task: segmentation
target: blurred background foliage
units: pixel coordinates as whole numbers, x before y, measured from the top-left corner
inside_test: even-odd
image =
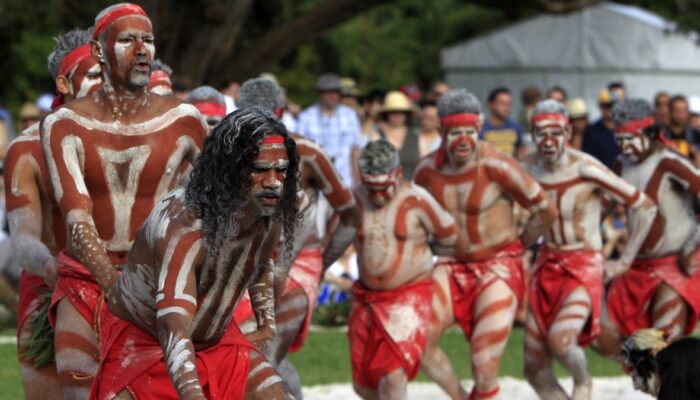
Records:
[[[317,76],[323,72],[334,72],[356,79],[362,91],[394,89],[405,83],[414,83],[425,89],[434,80],[441,78],[439,53],[442,47],[477,36],[538,13],[559,10],[564,6],[572,9],[595,2],[591,0],[430,0],[272,0],[264,1],[242,0],[207,0],[183,2],[172,0],[137,0],[153,18],[158,47],[157,54],[176,71],[172,80],[193,86],[208,84],[215,86],[234,80],[241,81],[265,71],[273,72],[287,91],[290,99],[303,105],[311,104],[315,98],[313,87]],[[39,93],[53,91],[53,85],[46,68],[46,58],[53,46],[53,37],[74,27],[90,27],[96,14],[112,2],[101,0],[0,0],[0,74],[5,78],[0,86],[0,104],[15,112],[23,101],[33,101]],[[677,22],[680,29],[700,31],[700,0],[636,0],[623,3],[641,6]],[[284,39],[288,46],[271,46],[280,48],[278,53],[256,53],[272,33],[285,31],[294,21],[302,23]],[[227,13],[237,6],[241,14],[232,44],[225,52],[219,51],[223,38],[218,36],[225,25],[232,23]],[[179,54],[206,54],[209,49],[203,48],[202,42],[214,49],[205,68],[196,65],[196,58],[179,58]],[[252,66],[246,64],[249,59],[261,60]],[[197,40],[197,33],[205,34],[204,40]],[[176,35],[178,29],[187,34]]]

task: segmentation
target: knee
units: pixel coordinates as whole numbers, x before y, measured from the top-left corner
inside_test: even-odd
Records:
[[[565,358],[570,353],[571,349],[577,346],[577,341],[576,343],[577,335],[570,333],[564,333],[560,334],[551,335],[548,339],[548,346],[551,353],[555,358],[560,359]]]
[[[388,392],[394,393],[404,389],[407,383],[407,378],[403,370],[399,369],[390,373],[383,378],[381,384]]]

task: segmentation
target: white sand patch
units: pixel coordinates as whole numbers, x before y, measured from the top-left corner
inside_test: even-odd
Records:
[[[9,344],[16,344],[17,340],[15,336],[0,336],[0,345]]]
[[[634,390],[631,379],[625,375],[618,377],[608,377],[594,378],[592,398],[598,400],[652,400],[650,396]],[[303,395],[305,400],[324,400],[328,399],[339,400],[353,400],[360,399],[353,391],[351,384],[331,384],[303,388]],[[538,400],[536,394],[526,381],[510,377],[501,377],[499,381],[501,386],[500,399]],[[422,400],[426,399],[437,400],[448,400],[447,396],[439,388],[436,384],[420,382],[409,383],[407,400]],[[560,380],[566,391],[572,388],[572,378],[565,378]],[[468,391],[472,384],[471,380],[463,382]]]

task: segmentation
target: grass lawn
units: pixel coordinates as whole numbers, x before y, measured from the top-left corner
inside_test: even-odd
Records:
[[[327,332],[311,332],[304,348],[299,352],[290,356],[290,360],[295,364],[305,386],[350,381],[351,377],[348,345],[346,332],[329,331]],[[21,399],[23,394],[16,355],[16,347],[12,344],[2,344],[0,350],[0,400]],[[469,347],[460,331],[450,329],[441,340],[441,346],[451,360],[458,376],[462,379],[471,377],[469,365]],[[522,378],[523,350],[523,329],[515,328],[507,346],[506,353],[501,364],[501,374]],[[618,364],[597,356],[594,352],[587,350],[589,369],[594,376],[621,375],[622,371]],[[561,368],[557,368],[558,375],[562,376],[566,375]],[[423,381],[428,379],[421,373],[417,379]],[[2,331],[3,335],[13,335],[12,331]]]

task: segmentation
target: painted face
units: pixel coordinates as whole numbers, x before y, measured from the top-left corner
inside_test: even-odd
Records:
[[[566,149],[566,128],[559,124],[554,123],[543,126],[536,126],[533,130],[533,139],[540,155],[547,163],[556,163],[564,153]]]
[[[396,189],[398,184],[398,169],[390,173],[373,175],[369,174],[362,174],[361,177],[362,182],[367,191],[370,202],[377,208],[381,208],[388,204],[392,200],[396,193]]]
[[[457,127],[453,127],[446,133],[445,140],[446,151],[451,161],[457,165],[462,165],[469,161],[476,149],[478,141],[479,130],[473,126],[459,126]]]
[[[260,150],[254,164],[254,170],[251,175],[252,185],[251,194],[259,206],[264,216],[271,216],[277,209],[279,200],[282,196],[283,188],[289,161],[286,146],[282,143],[264,143],[260,145]],[[276,135],[272,137],[281,137]]]
[[[151,68],[151,63],[155,55],[155,47],[150,20],[141,16],[128,16],[116,20],[108,30],[105,42],[106,48],[104,50],[109,74],[113,83],[120,83],[130,86],[143,87],[147,86],[150,80]]]
[[[615,139],[620,149],[622,156],[633,162],[640,162],[648,150],[650,145],[650,140],[640,131],[636,133],[622,132],[615,132]]]
[[[69,75],[68,79],[71,81],[71,90],[70,94],[71,98],[67,98],[68,101],[78,98],[80,98],[97,91],[100,87],[102,80],[100,73],[100,64],[92,57],[86,57],[79,63],[74,68]]]

